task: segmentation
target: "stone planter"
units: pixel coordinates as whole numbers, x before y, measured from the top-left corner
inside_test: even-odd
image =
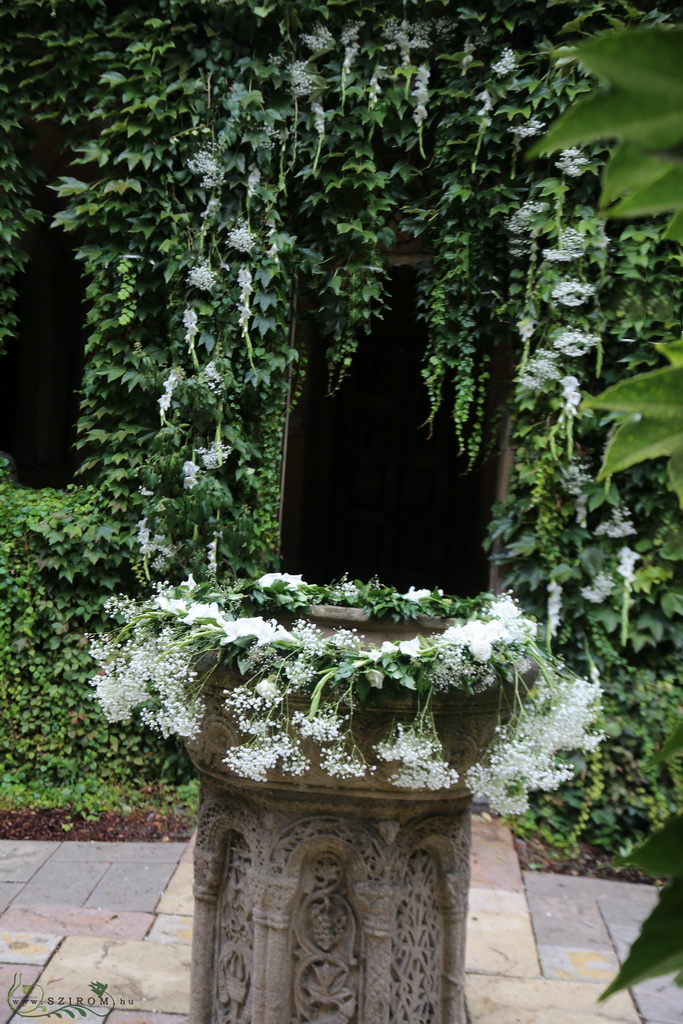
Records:
[[[233,775],[222,762],[226,748],[238,740],[232,723],[222,704],[222,692],[238,680],[221,668],[211,677],[202,730],[187,747],[201,777],[201,798],[195,854],[195,914],[190,1024],[465,1024],[464,990],[465,936],[470,867],[470,796],[464,784],[444,792],[400,790],[389,783],[390,765],[366,779],[334,780],[315,767],[302,778],[273,773],[266,784]],[[433,709],[448,761],[462,773],[473,764],[492,738],[506,695],[498,689],[471,696],[456,693],[438,698]],[[376,706],[354,715],[354,733],[366,757],[395,721],[413,720],[412,699],[392,699],[382,694]],[[409,623],[408,636],[419,631]]]

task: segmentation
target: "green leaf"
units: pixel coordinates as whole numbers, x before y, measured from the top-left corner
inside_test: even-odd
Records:
[[[675,97],[683,105],[683,63],[680,56],[683,51],[683,28],[677,27],[672,29],[648,28],[611,33],[589,41],[578,47],[577,54],[581,62],[592,71],[613,83],[635,93],[657,96],[664,99]]]
[[[637,416],[628,420],[617,429],[608,446],[599,479],[603,479],[607,476],[648,459],[671,455],[679,449],[683,449],[683,406],[680,415],[676,417],[657,418]]]
[[[620,865],[632,864],[637,866],[654,877],[683,878],[683,859],[680,854],[683,849],[683,815],[677,814],[667,821],[665,825],[625,857],[617,859]]]
[[[652,758],[653,763],[659,763],[667,760],[671,757],[683,751],[683,720],[667,740],[662,750],[658,752],[656,756]]]
[[[665,169],[665,173],[656,178],[624,199],[608,211],[608,217],[616,217],[654,215],[668,211],[679,211],[683,209],[683,168],[673,166]]]
[[[625,193],[638,189],[667,172],[667,164],[661,158],[645,154],[642,149],[630,143],[624,143],[615,150],[605,169],[600,205],[606,206]]]
[[[620,89],[608,92],[600,92],[578,102],[567,110],[565,114],[554,123],[545,137],[530,150],[530,156],[536,156],[575,146],[581,143],[601,139],[616,139],[634,142],[653,148],[659,148],[672,145],[683,136],[683,106],[676,97],[664,99],[627,93]]]
[[[628,957],[614,981],[599,997],[600,1002],[616,992],[634,985],[649,978],[656,977],[675,971],[683,972],[683,933],[680,926],[683,916],[683,879],[677,878],[668,884],[661,892],[658,904],[644,923],[640,934],[633,944]],[[678,859],[680,863],[680,845]]]
[[[629,380],[621,381],[598,395],[584,401],[583,406],[592,409],[603,409],[652,415],[660,419],[668,417],[677,418],[683,416],[683,366],[668,367],[641,374]]]

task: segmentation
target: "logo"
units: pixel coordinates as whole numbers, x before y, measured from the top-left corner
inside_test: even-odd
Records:
[[[117,999],[110,991],[108,985],[98,981],[91,981],[88,988],[92,994],[73,997],[55,994],[46,995],[42,986],[38,984],[22,984],[23,975],[15,972],[12,984],[8,992],[7,1002],[11,1010],[19,1017],[30,1019],[55,1020],[91,1020],[96,1017],[105,1018],[114,1008],[133,1004],[134,1000]]]

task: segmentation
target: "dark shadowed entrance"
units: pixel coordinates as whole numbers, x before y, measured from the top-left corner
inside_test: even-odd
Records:
[[[446,400],[430,435],[424,424],[429,406],[420,370],[427,332],[415,315],[415,272],[411,267],[392,270],[392,305],[370,336],[361,342],[350,376],[335,395],[327,395],[327,372],[320,346],[312,346],[306,389],[291,421],[287,449],[283,533],[283,567],[288,571],[302,572],[307,581],[325,583],[344,575],[365,580],[374,577],[399,588],[440,586],[450,593],[474,594],[488,587],[488,565],[482,544],[495,492],[495,465],[466,475],[466,461],[458,453]]]

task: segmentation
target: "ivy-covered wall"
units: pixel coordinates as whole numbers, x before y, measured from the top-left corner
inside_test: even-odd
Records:
[[[452,385],[452,427],[472,467],[488,456],[484,414],[492,388],[507,395],[499,426],[514,456],[506,502],[491,516],[492,555],[517,593],[546,624],[550,640],[581,670],[600,673],[606,689],[609,743],[561,795],[539,802],[535,816],[560,840],[585,826],[587,837],[610,846],[666,813],[682,780],[642,766],[681,706],[679,615],[683,606],[683,547],[676,507],[661,473],[637,468],[605,486],[593,483],[610,419],[579,412],[580,397],[656,362],[651,342],[668,340],[680,324],[679,270],[675,249],[658,241],[658,225],[606,223],[595,213],[604,151],[598,146],[531,163],[524,152],[566,105],[593,85],[569,51],[573,40],[613,27],[678,19],[683,10],[591,0],[547,5],[493,0],[477,10],[446,0],[424,2],[169,0],[116,4],[95,0],[18,0],[0,9],[0,83],[7,123],[1,156],[4,330],[10,340],[18,325],[11,312],[32,226],[45,216],[36,200],[44,125],[60,127],[66,171],[53,184],[62,202],[52,230],[73,234],[86,285],[86,344],[79,432],[83,479],[121,532],[122,549],[87,572],[94,590],[130,586],[131,561],[141,578],[180,579],[187,573],[250,574],[277,561],[281,439],[286,410],[306,370],[291,320],[294,305],[328,355],[333,388],[353,371],[353,353],[383,305],[394,227],[424,240],[432,258],[419,265],[419,309],[430,331],[422,378],[433,415]],[[21,577],[21,543],[8,546],[6,579]],[[27,660],[22,680],[45,678]],[[83,568],[88,545],[68,555]]]

